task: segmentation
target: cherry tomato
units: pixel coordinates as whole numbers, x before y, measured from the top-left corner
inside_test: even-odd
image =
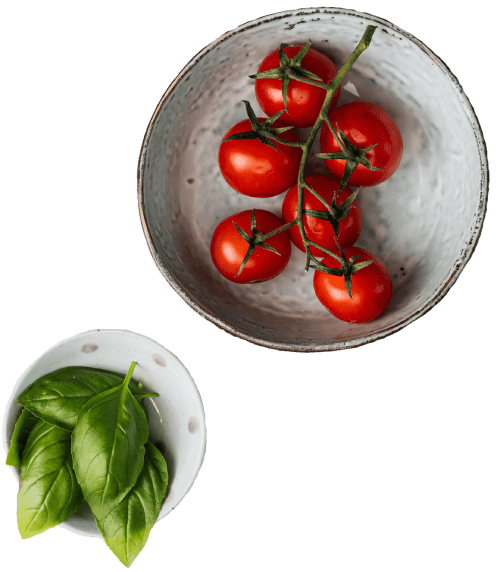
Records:
[[[241,264],[249,250],[249,244],[241,235],[235,226],[234,222],[246,233],[250,235],[252,230],[251,225],[252,210],[247,210],[230,216],[221,222],[214,231],[211,244],[211,256],[216,267],[223,276],[232,282],[241,283],[249,283],[262,282],[273,278],[283,271],[289,261],[291,253],[291,244],[286,231],[281,232],[265,240],[266,244],[274,248],[278,254],[257,245],[246,263],[242,271],[238,274]],[[268,211],[260,209],[255,209],[256,228],[259,233],[266,234],[283,225],[283,221],[276,215]]]
[[[287,90],[287,111],[280,117],[280,121],[285,124],[301,128],[314,125],[324,101],[326,94],[326,90],[291,78]],[[265,113],[270,116],[285,108],[282,92],[282,79],[268,78],[255,80],[255,90],[257,102]],[[310,48],[302,59],[301,66],[321,78],[324,84],[330,83],[335,77],[338,69],[328,57],[314,49]],[[269,70],[280,66],[279,55],[279,50],[275,50],[265,58],[259,67],[258,72]],[[303,46],[299,45],[284,48],[285,54],[291,58],[299,52]],[[334,96],[329,109],[333,109],[337,103],[340,93],[340,85]]]
[[[262,198],[272,197],[282,193],[290,188],[297,179],[302,153],[300,148],[287,146],[272,140],[276,148],[274,149],[257,138],[251,139],[240,139],[224,141],[227,137],[236,133],[248,132],[252,131],[251,121],[247,119],[238,123],[226,133],[219,148],[219,164],[222,175],[228,184],[237,191],[248,196]],[[295,130],[291,129],[280,134],[279,137],[284,140],[294,142],[299,142],[299,136]],[[266,118],[258,118],[260,123],[264,122]],[[279,126],[280,122],[276,122],[273,126]]]
[[[373,166],[384,170],[370,170],[365,166],[358,163],[348,181],[351,186],[369,186],[376,185],[388,179],[396,170],[401,160],[403,152],[403,142],[400,131],[391,116],[383,109],[376,104],[361,101],[357,101],[337,107],[328,117],[336,130],[338,125],[350,142],[359,149],[377,145],[372,149],[366,152],[366,157]],[[322,126],[320,143],[322,153],[337,152],[341,149],[326,123]],[[344,172],[346,159],[325,159],[325,165],[334,176],[341,179]]]
[[[333,226],[330,221],[304,214],[303,220],[306,237],[310,240],[334,252],[338,250]],[[337,239],[342,247],[353,245],[359,237],[362,226],[362,217],[359,201],[355,198],[345,219],[339,221],[339,233]],[[311,187],[330,204],[332,204],[334,193],[339,191],[339,181],[330,177],[322,175],[313,175],[305,178],[306,183]],[[296,184],[288,192],[285,197],[282,208],[282,219],[287,223],[297,218],[298,185]],[[305,188],[303,198],[303,210],[311,210],[322,211],[327,214],[327,208],[310,191]],[[305,248],[297,225],[288,229],[291,239],[296,247],[305,252]],[[354,192],[346,186],[336,199],[336,205],[339,206]],[[312,255],[318,257],[324,257],[326,253],[311,245],[310,250]]]
[[[346,322],[355,323],[369,322],[379,316],[387,306],[392,296],[392,283],[388,273],[382,261],[372,254],[365,250],[355,246],[351,246],[344,249],[345,254],[348,259],[358,254],[362,255],[354,261],[355,264],[369,260],[374,260],[374,262],[354,273],[351,278],[351,299],[346,289],[344,277],[328,274],[319,270],[315,271],[313,283],[316,295],[322,304],[336,317]],[[334,258],[329,256],[322,260],[323,264],[331,268],[341,268],[340,263]]]

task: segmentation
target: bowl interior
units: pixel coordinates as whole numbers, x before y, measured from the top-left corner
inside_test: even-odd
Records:
[[[487,176],[485,147],[475,114],[455,77],[437,56],[412,36],[377,17],[345,10],[323,8],[287,12],[250,22],[216,40],[192,60],[166,92],[147,130],[140,162],[139,197],[142,222],[153,257],[169,282],[194,309],[227,331],[268,347],[302,351],[333,349],[358,345],[397,331],[432,307],[448,291],[472,252],[480,232],[485,211]],[[227,185],[219,172],[217,154],[220,141],[231,126],[246,117],[242,100],[249,100],[259,116],[250,73],[255,73],[261,60],[281,43],[304,43],[311,38],[314,47],[329,56],[340,67],[355,47],[368,23],[378,26],[369,49],[365,51],[345,78],[339,105],[358,99],[371,101],[385,108],[399,125],[404,141],[404,154],[399,169],[388,181],[360,192],[364,224],[358,245],[371,251],[384,261],[393,280],[394,296],[387,310],[375,322],[349,326],[331,316],[316,299],[312,285],[313,272],[304,273],[305,256],[294,247],[290,263],[281,275],[267,283],[238,286],[226,280],[215,270],[210,255],[211,236],[218,222],[233,213],[254,207],[267,209],[280,215],[283,195],[269,199],[255,199],[238,194]],[[311,160],[306,174],[326,172],[321,160]]]
[[[166,459],[169,473],[169,485],[158,519],[162,518],[177,506],[193,484],[204,457],[206,441],[206,434],[203,405],[196,387],[189,373],[179,360],[170,352],[152,340],[138,334],[121,330],[94,330],[63,341],[49,350],[30,366],[17,382],[8,404],[4,422],[3,434],[4,448],[8,449],[16,421],[22,409],[16,400],[20,393],[38,378],[57,369],[73,365],[89,366],[119,372],[125,375],[132,361],[138,361],[132,379],[144,382],[144,390],[159,392],[160,397],[143,399],[143,403],[149,415],[150,441],[157,446]],[[99,536],[98,530],[88,504],[84,502],[80,509],[61,525],[84,535]],[[19,468],[14,470],[18,477]]]

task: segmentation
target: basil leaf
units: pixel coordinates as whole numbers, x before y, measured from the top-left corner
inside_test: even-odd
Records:
[[[98,394],[86,402],[81,411],[72,434],[72,450],[74,469],[84,495],[96,519],[103,519],[125,496],[135,483],[144,464],[145,444],[148,438],[148,426],[145,412],[127,388],[136,362],[134,362],[121,385]]]
[[[168,474],[166,462],[161,454],[153,444],[147,442],[145,448],[145,456],[144,465],[135,485],[120,503],[102,520],[96,519],[97,526],[108,546],[125,566],[130,566],[145,545],[151,529],[155,523],[161,508],[162,502],[165,496],[168,482]]]
[[[13,433],[9,449],[7,455],[6,464],[15,467],[21,467],[22,452],[28,439],[30,433],[38,420],[35,416],[30,413],[26,408],[23,408],[20,416],[16,422]]]
[[[38,379],[20,395],[17,401],[38,417],[61,428],[69,431],[73,430],[80,411],[87,401],[99,393],[120,385],[123,381],[123,375],[114,372],[81,366],[72,366],[57,370]],[[144,393],[141,388],[136,382],[131,382],[130,389],[138,400],[148,396],[157,396],[157,394]]]
[[[21,466],[21,487],[17,499],[17,517],[19,530],[22,538],[28,538],[40,533],[64,521],[78,509],[84,499],[73,470],[71,454],[71,434],[64,430],[49,424],[42,420],[38,420],[30,434],[23,452],[23,458]]]

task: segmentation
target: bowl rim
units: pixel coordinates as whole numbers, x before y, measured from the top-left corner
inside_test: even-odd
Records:
[[[83,340],[103,334],[112,334],[124,335],[133,339],[141,339],[149,345],[169,354],[182,368],[186,374],[185,380],[190,383],[193,395],[200,408],[200,419],[198,419],[198,426],[201,431],[201,454],[194,465],[191,477],[182,490],[176,503],[169,506],[167,511],[163,511],[163,505],[157,518],[157,522],[166,516],[181,503],[195,482],[204,460],[207,443],[207,436],[205,412],[201,395],[193,378],[187,368],[175,354],[156,341],[142,334],[123,329],[93,329],[71,336],[53,345],[38,356],[22,373],[17,379],[6,404],[2,425],[2,440],[6,456],[10,445],[11,438],[8,434],[8,428],[9,414],[19,395],[18,388],[34,368],[46,355],[68,343],[79,339]],[[66,522],[61,522],[60,526],[80,535],[93,537],[100,536],[93,533],[77,529]],[[9,466],[16,479],[19,480],[19,468]]]
[[[140,152],[137,171],[137,193],[139,213],[142,227],[150,252],[159,270],[170,285],[191,308],[206,319],[230,334],[258,345],[272,349],[297,352],[311,352],[330,351],[358,347],[378,340],[398,332],[425,314],[444,298],[456,281],[475,250],[483,228],[487,205],[489,182],[489,170],[486,145],[482,129],[474,109],[457,78],[443,60],[422,42],[414,36],[385,19],[368,13],[345,8],[310,7],[272,13],[244,23],[220,36],[197,53],[185,66],[170,84],[157,105],[145,132]],[[301,344],[279,342],[266,340],[241,331],[199,305],[196,300],[181,288],[167,267],[162,264],[158,251],[155,247],[146,222],[144,199],[144,175],[146,167],[146,157],[153,128],[157,118],[167,99],[180,81],[195,65],[202,58],[218,45],[234,35],[267,22],[294,16],[314,15],[318,13],[336,14],[364,18],[375,24],[380,24],[405,37],[416,45],[441,68],[460,95],[462,107],[468,112],[475,137],[480,162],[481,176],[478,194],[480,198],[474,226],[469,236],[468,247],[462,250],[459,261],[456,263],[433,296],[425,304],[405,318],[396,323],[367,336],[340,342],[331,342],[312,346]]]

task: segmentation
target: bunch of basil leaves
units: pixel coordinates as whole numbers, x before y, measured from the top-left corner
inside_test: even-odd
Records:
[[[133,362],[125,378],[119,374],[99,369],[76,366],[63,368],[38,379],[21,394],[17,401],[24,406],[16,423],[7,457],[7,464],[21,469],[17,508],[18,525],[22,538],[29,538],[63,522],[77,510],[85,499],[89,504],[105,542],[122,563],[129,567],[142,549],[157,518],[167,489],[168,475],[166,463],[161,453],[148,439],[148,418],[140,403],[144,397],[157,397],[158,393],[145,393],[140,384],[130,380],[137,362]]]

